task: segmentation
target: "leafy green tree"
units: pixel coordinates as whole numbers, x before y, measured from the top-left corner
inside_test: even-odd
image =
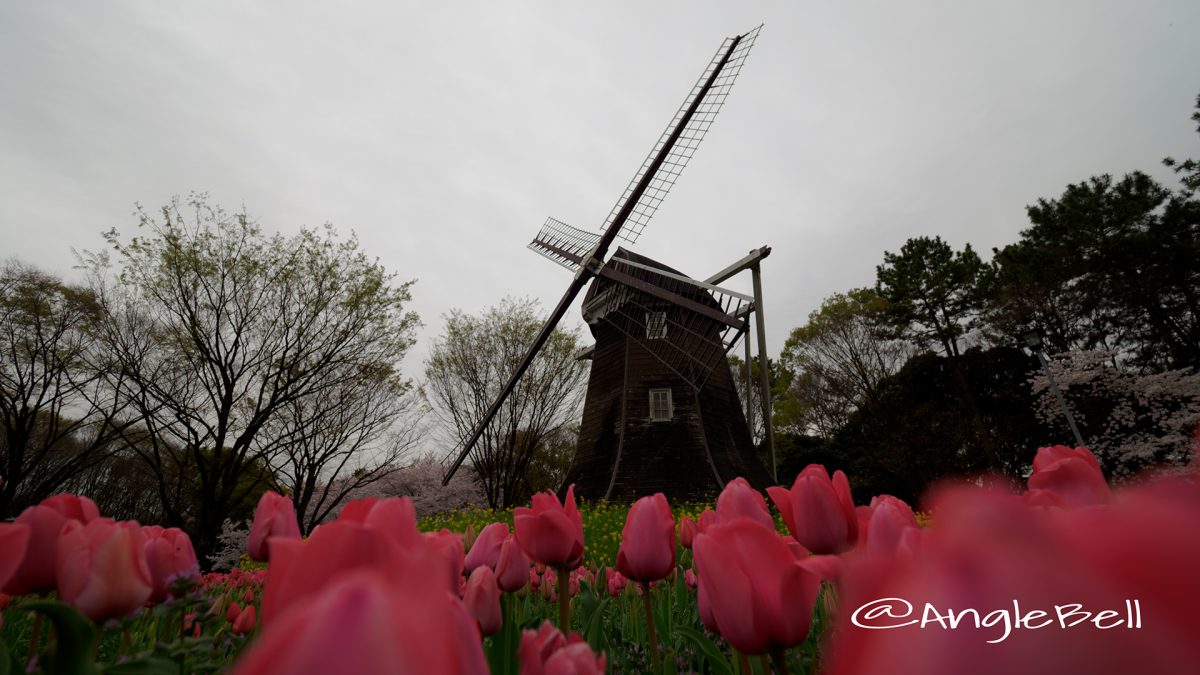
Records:
[[[976,325],[990,293],[992,276],[990,267],[984,264],[968,243],[962,251],[956,252],[941,238],[918,237],[909,239],[898,254],[884,252],[884,264],[877,266],[876,293],[888,303],[882,315],[883,323],[893,329],[893,336],[906,338],[926,348],[937,344],[948,357],[960,354],[959,340]]]
[[[543,323],[536,301],[507,298],[476,316],[453,309],[447,317],[442,334],[435,340],[425,362],[422,392],[451,446],[461,447],[520,363]],[[575,358],[580,346],[579,331],[555,330],[477,442],[469,459],[478,475],[490,507],[505,507],[524,502],[528,496],[528,472],[536,454],[566,425],[575,421],[582,399],[587,372],[584,363]]]
[[[984,350],[975,346],[957,357],[946,357],[927,352],[910,359],[898,373],[882,381],[878,397],[861,405],[831,441],[833,456],[840,456],[857,495],[888,494],[915,501],[933,483],[945,477],[993,472],[1017,483],[1025,472],[1037,448],[1053,436],[1035,413],[1037,407],[1026,377],[1038,366],[1033,357],[1012,346]],[[979,433],[971,411],[961,395],[955,368],[960,368],[976,397],[983,434]]]
[[[204,194],[174,200],[154,216],[138,208],[140,235],[124,241],[114,229],[105,234],[118,263],[115,281],[108,279],[109,254],[89,254],[95,292],[108,310],[101,337],[124,379],[110,379],[110,385],[138,416],[139,429],[127,439],[154,477],[167,524],[184,526],[192,534],[199,556],[206,558],[214,549],[224,521],[249,499],[274,484],[269,471],[294,438],[271,430],[296,402],[318,400],[334,403],[349,388],[378,386],[377,373],[392,373],[412,343],[418,317],[406,310],[411,282],[401,283],[363,253],[354,238],[340,240],[329,225],[322,232],[303,228],[296,236],[266,235],[245,213],[231,214],[208,204]],[[174,482],[177,476],[187,476],[185,485]]]

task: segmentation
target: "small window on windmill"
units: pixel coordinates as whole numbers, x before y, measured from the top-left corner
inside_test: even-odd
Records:
[[[671,389],[652,389],[649,391],[650,401],[650,421],[668,421],[672,419],[673,415],[673,406]]]
[[[666,312],[646,312],[646,339],[665,339],[667,336],[667,329]]]

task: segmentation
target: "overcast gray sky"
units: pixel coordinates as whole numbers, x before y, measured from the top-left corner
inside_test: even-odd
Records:
[[[71,277],[72,248],[100,250],[102,229],[135,230],[134,201],[153,209],[178,194],[204,190],[230,211],[244,206],[269,232],[330,223],[357,232],[364,248],[403,279],[416,278],[413,306],[426,322],[405,368],[413,377],[450,307],[476,311],[508,295],[538,297],[548,311],[570,279],[566,271],[523,248],[547,216],[595,231],[722,39],[766,22],[731,97],[699,152],[634,249],[695,276],[705,277],[758,245],[774,247],[764,266],[769,352],[777,354],[788,332],[832,293],[873,283],[875,265],[912,235],[941,235],[958,247],[969,242],[984,254],[1015,239],[1026,224],[1024,206],[1095,174],[1143,170],[1167,180],[1162,156],[1200,157],[1200,140],[1189,117],[1200,86],[1200,2],[907,1],[827,3],[639,2],[448,3],[438,2],[5,2],[0,8],[0,252]]]

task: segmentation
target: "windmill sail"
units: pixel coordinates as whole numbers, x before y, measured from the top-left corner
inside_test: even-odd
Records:
[[[648,155],[611,211],[600,231],[608,231],[631,198],[636,200],[628,216],[620,226],[617,236],[632,244],[636,241],[700,145],[728,96],[761,29],[761,25],[741,36],[726,39],[722,44]],[[649,171],[653,170],[655,159],[669,143],[670,150],[645,190],[635,197],[635,188]],[[695,109],[688,119],[677,139],[671,144],[671,135],[694,105]],[[717,75],[710,86],[705,86],[717,70]]]
[[[540,231],[528,247],[573,272],[577,271],[600,240],[599,234],[575,228],[553,218],[548,218]]]

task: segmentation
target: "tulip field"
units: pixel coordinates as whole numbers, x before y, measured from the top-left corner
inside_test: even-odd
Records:
[[[461,511],[418,519],[408,498],[364,499],[347,503],[336,517],[302,537],[290,499],[272,492],[262,495],[246,545],[247,564],[228,573],[202,573],[188,535],[179,529],[108,520],[85,496],[60,494],[26,510],[12,523],[0,523],[0,673],[497,673],[517,675],[618,673],[1009,674],[1124,673],[1193,674],[1200,671],[1200,475],[1194,470],[1110,486],[1088,449],[1058,446],[1038,449],[1027,484],[1020,491],[984,478],[941,484],[924,497],[918,508],[888,495],[852,495],[849,477],[812,464],[787,484],[760,493],[740,478],[727,484],[713,505],[672,505],[659,493],[629,505],[583,504],[545,492],[512,512]]]

